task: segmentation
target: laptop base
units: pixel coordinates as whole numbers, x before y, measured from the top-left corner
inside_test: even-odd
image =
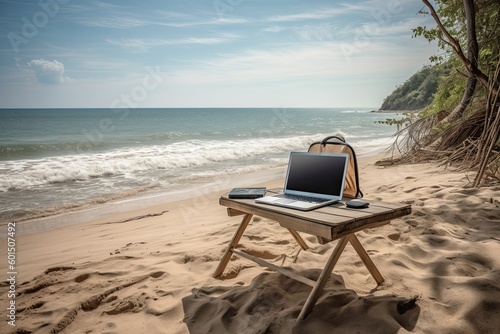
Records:
[[[269,196],[262,197],[255,200],[256,203],[273,205],[295,209],[303,211],[309,211],[318,208],[334,204],[340,202],[337,200],[330,200],[318,203],[319,202],[309,202],[301,201],[280,197],[281,193],[277,195]]]

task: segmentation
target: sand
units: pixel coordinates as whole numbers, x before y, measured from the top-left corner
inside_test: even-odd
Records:
[[[228,217],[224,208],[218,205],[218,197],[227,190],[201,190],[195,197],[109,215],[86,223],[49,227],[44,231],[16,234],[16,298],[8,298],[10,285],[4,278],[0,287],[2,316],[0,333],[333,333],[500,333],[500,187],[466,188],[471,175],[440,167],[434,163],[385,167],[375,166],[375,158],[360,159],[362,189],[366,199],[412,204],[412,214],[392,221],[389,225],[358,233],[358,237],[385,278],[385,282],[378,286],[350,245],[346,247],[322,295],[310,315],[300,323],[294,321],[310,291],[309,287],[234,255],[221,280],[211,275],[240,221],[240,217]],[[337,242],[319,245],[314,236],[301,234],[311,248],[303,252],[286,229],[271,221],[255,217],[241,241],[242,248],[275,264],[290,267],[312,278],[316,278]],[[2,226],[0,272],[8,279],[6,227]],[[15,327],[8,324],[8,303],[15,299]],[[269,187],[281,186],[282,179],[264,183]],[[411,306],[398,311],[398,304]]]

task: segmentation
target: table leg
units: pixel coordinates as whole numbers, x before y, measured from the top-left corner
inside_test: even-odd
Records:
[[[309,248],[308,246],[297,231],[293,229],[289,228],[288,229],[290,233],[291,233],[295,240],[296,240],[303,250],[307,250]]]
[[[232,248],[236,247],[244,232],[252,218],[253,214],[245,214],[233,238],[225,252],[220,262],[213,275],[213,277],[217,277],[221,275],[229,262],[231,257],[233,253]]]
[[[368,270],[371,274],[377,283],[380,284],[384,282],[384,278],[379,271],[369,256],[364,248],[361,244],[359,240],[355,235],[356,234],[351,234],[349,240],[351,244],[365,265]]]
[[[317,281],[303,307],[298,317],[297,321],[303,320],[312,310],[317,300],[321,294],[333,269],[350,238],[350,234],[341,238],[338,243],[327,262]]]

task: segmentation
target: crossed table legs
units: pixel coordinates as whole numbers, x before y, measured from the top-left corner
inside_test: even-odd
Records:
[[[257,257],[248,254],[236,248],[253,215],[246,213],[239,213],[244,215],[244,216],[237,230],[220,261],[218,266],[213,274],[213,277],[218,277],[222,274],[234,253],[238,255],[242,256],[259,264],[270,268],[312,287],[312,290],[307,299],[298,317],[297,321],[303,320],[312,310],[316,302],[320,296],[340,256],[349,241],[364,264],[378,284],[382,283],[384,279],[359,241],[353,232],[340,238],[336,246],[325,265],[317,281],[311,280],[287,269],[277,266]],[[307,245],[296,230],[288,228],[293,237],[304,250],[308,249]]]

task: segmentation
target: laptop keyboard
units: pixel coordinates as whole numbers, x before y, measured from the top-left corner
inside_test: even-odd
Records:
[[[279,197],[292,200],[299,201],[314,203],[322,203],[330,200],[321,198],[305,196],[286,194],[282,194],[277,197]]]

